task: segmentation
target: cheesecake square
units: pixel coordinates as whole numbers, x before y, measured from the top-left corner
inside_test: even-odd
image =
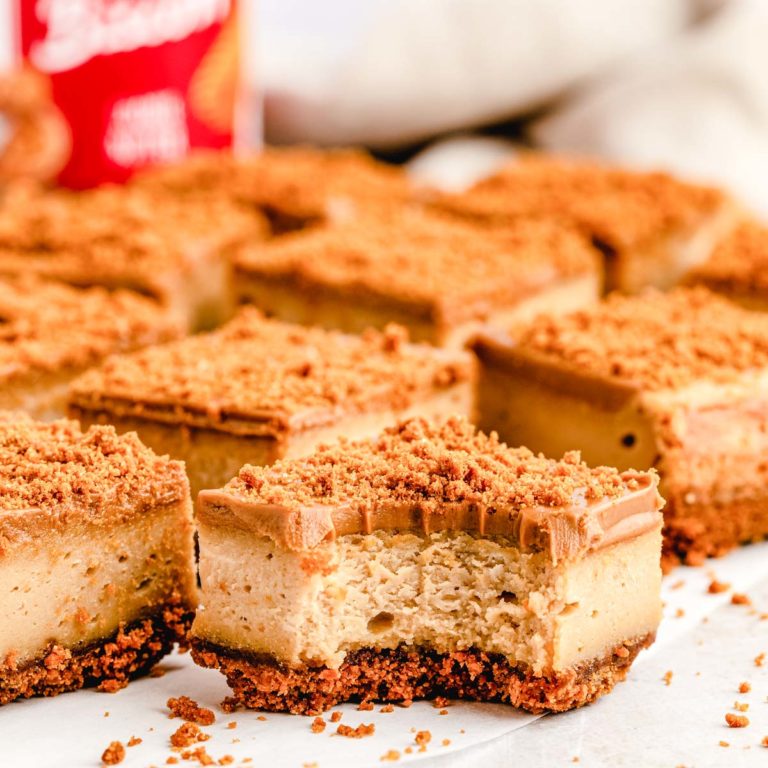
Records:
[[[193,659],[202,666],[221,669],[241,706],[314,715],[345,701],[401,702],[438,697],[504,702],[533,712],[562,711],[591,702],[624,678],[637,653],[653,640],[660,616],[661,503],[654,474],[589,468],[572,452],[555,461],[521,448],[510,448],[458,418],[435,421],[407,419],[372,440],[326,445],[304,460],[279,462],[269,468],[244,467],[223,489],[202,491],[196,504],[202,597],[191,635]]]
[[[155,455],[132,435],[119,437],[111,427],[96,427],[83,432],[75,422],[63,420],[50,423],[35,422],[24,414],[1,412],[0,417],[0,616],[0,705],[31,696],[50,696],[92,685],[110,693],[124,686],[131,678],[145,673],[178,642],[183,641],[197,603],[193,564],[191,499],[183,465]]]
[[[269,147],[259,154],[233,155],[221,152],[200,152],[177,164],[151,169],[136,177],[135,184],[142,187],[184,195],[190,190],[203,189],[222,192],[232,200],[263,213],[270,222],[273,234],[278,235],[327,222],[348,220],[369,209],[406,204],[412,197],[411,184],[402,168],[377,161],[364,151],[353,149],[320,150],[305,146]]]
[[[230,251],[238,243],[266,237],[267,223],[257,212],[248,212],[219,197],[183,198],[118,187],[104,187],[90,192],[41,191],[15,185],[0,203],[0,275],[34,274],[78,286],[134,290],[157,300],[180,318],[190,330],[212,326],[229,317],[233,310]]]
[[[110,292],[103,288],[79,288],[30,276],[0,278],[0,410],[23,410],[40,419],[60,418],[66,414],[67,387],[72,380],[90,367],[102,362],[109,354],[130,351],[150,344],[168,341],[181,336],[183,330],[179,321],[158,303],[146,297],[127,291]]]
[[[653,291],[636,296],[611,295],[600,305],[560,317],[541,317],[511,334],[498,330],[481,335],[474,347],[479,360],[477,418],[481,427],[497,429],[502,438],[551,454],[578,447],[588,464],[658,470],[665,500],[665,566],[682,561],[699,565],[705,556],[719,556],[739,545],[768,536],[768,467],[765,458],[768,442],[768,315],[749,311],[702,288],[679,288],[666,294]]]
[[[265,318],[253,308],[243,308],[236,318],[217,331],[124,356],[115,356],[71,384],[68,413],[86,423],[109,423],[121,432],[135,430],[145,443],[157,451],[185,461],[193,491],[221,486],[245,464],[269,464],[280,458],[301,456],[339,435],[372,436],[397,418],[412,415],[468,414],[471,410],[473,361],[467,352],[439,350],[425,345],[409,344],[404,329],[391,326],[382,332],[369,331],[360,336],[288,324]]]
[[[633,293],[649,286],[665,289],[675,286],[689,270],[707,259],[717,243],[743,216],[739,206],[724,192],[716,188],[684,182],[664,172],[645,172],[614,168],[583,160],[532,155],[514,162],[460,194],[431,194],[432,202],[439,209],[486,224],[534,214],[574,224],[600,249],[604,257],[607,289]]]
[[[737,227],[716,246],[709,259],[692,270],[686,275],[685,283],[705,286],[711,290],[723,295],[748,309],[763,311],[768,310],[768,227],[756,222],[749,221]]]
[[[262,246],[244,247],[235,259],[236,281],[240,303],[252,303],[267,314],[295,323],[312,324],[354,332],[395,322],[407,328],[412,339],[446,347],[461,347],[486,321],[511,322],[547,310],[565,310],[596,301],[601,288],[602,277],[598,251],[575,229],[539,220],[518,220],[501,227],[479,227],[445,217],[403,209],[376,216],[299,233]]]

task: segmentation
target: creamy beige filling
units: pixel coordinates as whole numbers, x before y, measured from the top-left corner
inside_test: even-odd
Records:
[[[404,410],[383,409],[368,413],[350,415],[327,427],[293,431],[281,440],[270,437],[239,436],[215,430],[194,428],[117,415],[107,412],[96,413],[74,407],[70,409],[70,415],[81,420],[84,428],[95,423],[113,424],[119,433],[136,431],[144,444],[160,454],[185,461],[193,497],[202,489],[221,487],[238,473],[243,464],[268,465],[280,458],[296,458],[308,455],[320,444],[332,442],[343,436],[356,440],[373,437],[397,420],[417,415],[426,417],[454,415],[469,415],[471,411],[472,385],[467,381],[418,399]]]
[[[186,502],[173,508],[161,508],[121,524],[116,517],[115,526],[108,528],[77,524],[60,533],[40,533],[39,537],[9,545],[0,556],[0,663],[9,657],[20,664],[38,658],[51,642],[67,647],[84,646],[113,635],[121,622],[131,622],[158,609],[176,592],[194,608],[195,590],[192,563],[192,532]]]
[[[405,643],[444,652],[473,647],[503,655],[538,674],[601,657],[622,642],[655,631],[660,618],[660,533],[658,529],[589,555],[583,561],[553,565],[545,553],[523,553],[504,538],[483,538],[464,532],[441,532],[426,536],[378,531],[370,535],[347,535],[305,554],[278,549],[272,541],[240,530],[203,526],[199,526],[202,603],[192,630],[196,637],[235,649],[269,654],[291,665],[312,662],[339,667],[347,652],[364,647],[392,648]]]
[[[444,347],[461,348],[486,322],[505,327],[543,312],[563,313],[596,302],[601,292],[601,278],[596,274],[589,274],[570,280],[565,280],[537,290],[532,290],[530,295],[506,309],[499,308],[480,320],[467,321],[448,328],[443,328],[431,318],[421,316],[404,308],[362,302],[353,295],[347,300],[340,300],[332,294],[300,292],[290,286],[261,281],[256,276],[238,275],[237,288],[241,302],[254,304],[267,314],[285,321],[308,325],[316,325],[358,334],[371,327],[383,328],[389,323],[398,323],[408,328],[411,340],[415,342],[426,342]]]

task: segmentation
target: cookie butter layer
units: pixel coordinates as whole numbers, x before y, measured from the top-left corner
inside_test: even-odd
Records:
[[[636,291],[648,285],[666,288],[672,286],[690,269],[707,258],[718,241],[742,216],[735,204],[721,190],[683,182],[661,172],[643,173],[608,167],[584,161],[533,155],[515,162],[460,195],[435,195],[435,206],[457,215],[488,223],[535,215],[572,223],[590,237],[606,256],[607,287],[628,291]]]
[[[101,288],[80,289],[27,276],[0,279],[0,409],[20,408],[40,417],[61,416],[65,410],[66,387],[70,380],[87,368],[100,362],[110,354],[129,350],[174,338],[181,334],[180,324],[153,300],[125,291],[108,292]]]
[[[192,528],[188,487],[182,465],[155,456],[132,436],[118,437],[111,428],[96,428],[81,433],[75,422],[36,423],[19,414],[2,413],[0,421],[0,607],[4,620],[0,632],[0,699],[7,700],[5,684],[17,686],[20,672],[37,664],[55,647],[75,655],[117,635],[121,628],[145,620],[154,622],[151,632],[163,634],[166,618],[171,635],[195,606],[195,590],[192,566]],[[15,696],[45,692],[45,680],[41,678],[31,690],[17,690]]]
[[[478,322],[501,316],[510,321],[516,313],[529,315],[544,309],[573,308],[595,300],[601,281],[597,251],[573,229],[553,223],[531,220],[517,221],[506,226],[480,227],[439,216],[403,210],[338,226],[319,228],[280,239],[266,246],[243,249],[236,259],[237,283],[241,301],[255,303],[270,314],[295,322],[316,323],[355,332],[393,320],[408,327],[412,338],[442,345],[460,342],[474,331]]]
[[[553,453],[579,444],[588,463],[659,469],[664,498],[668,548],[692,562],[768,534],[768,517],[760,511],[766,478],[763,459],[768,425],[768,403],[763,395],[768,377],[768,318],[759,313],[749,312],[701,288],[635,297],[611,297],[601,306],[561,318],[540,318],[512,336],[489,332],[475,344],[480,361],[478,396],[480,424],[496,426],[505,440],[524,441],[535,449]],[[552,413],[558,413],[557,430],[552,427]]]
[[[238,652],[265,654],[288,666],[322,664],[337,670],[348,654],[363,648],[419,648],[441,653],[472,649],[504,655],[511,664],[540,676],[598,657],[625,640],[644,638],[654,632],[659,619],[660,500],[653,475],[587,468],[574,453],[557,462],[503,444],[455,418],[433,426],[418,418],[389,429],[378,440],[325,447],[303,461],[279,462],[270,468],[246,468],[223,490],[200,493],[197,515],[200,534],[203,604],[192,631],[198,641]]]

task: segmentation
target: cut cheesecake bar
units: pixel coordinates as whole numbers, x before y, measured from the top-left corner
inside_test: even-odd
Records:
[[[674,286],[690,269],[708,258],[717,242],[743,217],[735,201],[718,189],[684,182],[662,172],[639,172],[602,166],[592,162],[533,155],[513,163],[463,193],[451,195],[433,193],[432,204],[439,209],[486,224],[534,214],[572,223],[583,231],[604,254],[607,289],[634,293],[647,286],[666,288]]]
[[[320,150],[302,146],[281,148],[271,147],[256,155],[235,156],[221,152],[201,152],[178,164],[151,169],[136,177],[134,185],[184,195],[190,190],[202,188],[214,192],[222,192],[231,199],[261,212],[269,218],[273,233],[277,235],[330,221],[346,220],[355,217],[359,211],[381,206],[389,207],[410,201],[411,189],[406,175],[400,168],[376,161],[365,152],[351,149]]]
[[[206,327],[224,320],[233,312],[230,251],[238,243],[261,239],[267,235],[266,221],[256,213],[247,213],[222,199],[206,198],[195,201],[112,186],[81,194],[61,191],[41,192],[14,185],[0,203],[0,275],[34,274],[80,286],[102,285],[111,289],[128,289],[150,296],[177,314],[190,330]]]
[[[547,310],[568,310],[597,300],[602,278],[597,251],[575,230],[549,222],[527,220],[496,228],[481,228],[439,216],[405,210],[284,237],[270,244],[243,249],[236,259],[236,283],[240,301],[254,304],[268,314],[292,322],[321,325],[354,333],[394,321],[408,328],[411,338],[441,346],[461,346],[485,321],[510,322]]]
[[[109,354],[133,350],[146,345],[178,338],[183,332],[177,319],[153,300],[127,291],[109,292],[102,288],[82,289],[29,276],[0,279],[0,410],[21,409],[42,420],[65,416],[67,388],[71,380],[90,367],[103,361]]]
[[[154,450],[185,460],[193,491],[223,485],[244,463],[268,464],[279,458],[305,455],[321,442],[343,435],[372,436],[400,415],[469,414],[472,395],[472,361],[467,353],[438,350],[424,345],[410,345],[403,330],[392,326],[382,333],[370,331],[360,337],[268,320],[252,308],[244,308],[234,320],[218,331],[120,357],[113,357],[72,384],[69,413],[87,423],[111,423],[120,431],[134,430]]]
[[[756,222],[745,222],[719,243],[708,260],[689,272],[685,279],[688,284],[699,284],[719,293],[747,308],[763,311],[768,311],[768,228]]]
[[[324,446],[306,460],[280,462],[268,468],[246,467],[222,489],[200,493],[196,515],[199,534],[202,604],[191,630],[193,659],[204,667],[218,667],[227,677],[238,703],[254,708],[314,715],[342,701],[407,701],[438,696],[507,702],[534,712],[559,711],[589,703],[624,678],[638,651],[652,642],[660,617],[661,502],[653,474],[587,468],[574,452],[557,461],[507,446],[455,418],[432,423],[414,418],[387,429],[378,439]]]
[[[653,292],[633,297],[613,295],[601,305],[562,317],[541,317],[511,335],[500,332],[487,332],[474,345],[480,362],[477,404],[479,425],[498,430],[504,440],[523,443],[550,454],[578,448],[590,464],[658,469],[661,477],[661,492],[665,499],[665,563],[680,561],[698,565],[704,556],[719,555],[744,542],[763,539],[768,533],[768,467],[764,458],[768,445],[768,316],[743,309],[703,288],[680,288],[667,294]]]
[[[183,641],[197,600],[193,568],[191,502],[183,465],[158,457],[139,443],[135,435],[118,437],[112,428],[100,427],[82,433],[75,422],[64,421],[42,424],[21,414],[0,413],[0,616],[0,704],[36,695],[52,695],[92,685],[114,692],[132,677],[146,672],[178,641]]]

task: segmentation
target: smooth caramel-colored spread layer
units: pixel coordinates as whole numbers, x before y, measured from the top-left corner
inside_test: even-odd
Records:
[[[727,200],[726,194],[715,188],[686,183],[662,172],[636,172],[603,166],[592,162],[561,158],[548,158],[534,155],[511,163],[494,175],[478,183],[465,193],[442,198],[441,202],[451,210],[485,219],[496,219],[533,215],[549,216],[578,224],[604,246],[619,251],[667,234],[679,227],[694,225],[717,211]]]
[[[99,362],[109,354],[175,338],[182,334],[179,324],[154,301],[127,291],[110,292],[100,288],[80,289],[31,277],[0,278],[0,383],[33,371],[56,371],[66,367],[79,368]]]
[[[765,293],[768,289],[768,228],[756,222],[749,222],[739,226],[715,248],[709,260],[691,272],[687,281],[694,283],[702,283],[716,290],[724,290],[742,294]]]
[[[721,384],[736,380],[741,374],[768,366],[768,315],[746,310],[704,288],[678,288],[668,293],[650,291],[638,296],[611,295],[601,304],[563,316],[540,316],[523,329],[515,329],[514,353],[532,353],[549,361],[591,376],[619,381],[647,390],[679,389],[700,380]]]
[[[113,427],[93,427],[82,433],[77,422],[64,420],[48,423],[37,422],[20,413],[0,412],[0,554],[8,542],[41,530],[62,527],[74,521],[72,516],[85,515],[89,524],[106,524],[157,505],[172,505],[183,501],[189,492],[183,464],[157,456],[140,442],[134,433],[118,436]]]
[[[583,237],[570,228],[551,222],[520,220],[501,227],[483,228],[444,217],[404,209],[398,216],[393,213],[285,237],[267,246],[243,250],[237,262],[241,272],[265,278],[286,280],[305,290],[322,287],[418,308],[431,318],[458,321],[529,297],[532,292],[549,286],[556,281],[599,272],[597,253]]]
[[[475,530],[484,535],[505,535],[517,540],[522,549],[548,549],[555,559],[575,557],[591,549],[645,532],[658,525],[660,502],[653,473],[621,472],[609,467],[589,468],[574,451],[559,460],[549,459],[523,448],[509,448],[493,434],[484,434],[459,417],[431,423],[416,417],[389,428],[378,439],[323,446],[307,459],[277,462],[269,467],[246,466],[220,491],[205,491],[200,495],[198,512],[202,519],[214,519],[223,514],[230,524],[255,528],[287,548],[299,550],[314,547],[329,536],[384,529],[435,531],[450,529]]]
[[[251,434],[279,435],[287,431],[331,424],[346,415],[386,408],[404,409],[420,396],[424,397],[471,378],[471,360],[465,353],[441,351],[425,345],[408,344],[405,330],[392,325],[385,332],[367,331],[362,337],[268,320],[253,308],[244,308],[234,320],[215,332],[109,359],[101,368],[90,371],[73,384],[71,402],[81,408],[97,410],[106,403],[110,412]]]

